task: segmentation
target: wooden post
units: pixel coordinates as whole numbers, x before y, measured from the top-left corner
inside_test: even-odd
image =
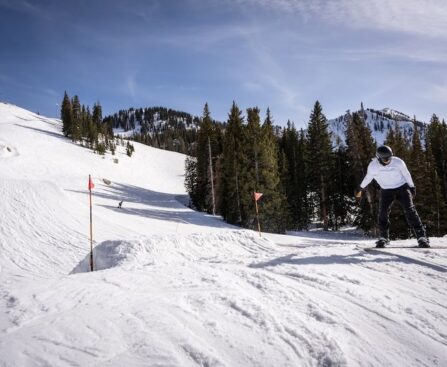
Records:
[[[261,229],[259,219],[258,208],[256,196],[256,194],[254,191],[254,197],[256,212],[256,217],[257,219],[258,231],[261,238]]]
[[[210,172],[210,178],[212,194],[213,216],[215,216],[215,202],[214,185],[214,181],[213,183],[214,177],[213,172],[212,159],[211,146],[210,142],[210,138],[208,135],[208,144],[209,154]]]
[[[93,245],[92,226],[92,188],[93,184],[91,180],[91,175],[89,175],[89,183],[88,188],[89,188],[90,208],[90,270],[92,271],[94,270],[93,257]]]

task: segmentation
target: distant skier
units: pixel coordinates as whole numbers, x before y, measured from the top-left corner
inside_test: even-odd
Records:
[[[122,208],[123,200],[119,202],[118,207],[119,208],[121,209]]]
[[[357,190],[355,195],[357,199],[361,198],[364,190],[374,178],[381,188],[380,193],[378,224],[380,233],[379,238],[376,242],[376,247],[385,247],[389,242],[389,216],[393,202],[396,198],[404,209],[407,221],[414,231],[418,242],[419,247],[430,247],[426,232],[414,205],[413,198],[416,194],[416,189],[411,176],[404,161],[393,155],[392,149],[389,146],[384,145],[377,147],[376,158],[373,158],[368,167],[367,173]]]

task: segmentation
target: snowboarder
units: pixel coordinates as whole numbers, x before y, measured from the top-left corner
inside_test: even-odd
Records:
[[[121,209],[122,208],[123,200],[119,202],[118,207],[119,208]]]
[[[397,199],[404,209],[406,218],[408,223],[413,229],[418,242],[419,247],[430,247],[426,232],[414,205],[413,199],[416,194],[416,189],[411,176],[404,161],[393,155],[392,149],[389,146],[384,145],[377,147],[376,158],[373,158],[368,167],[367,173],[360,185],[356,191],[355,195],[357,199],[361,199],[365,188],[374,178],[381,188],[380,194],[378,224],[379,228],[379,238],[376,242],[376,247],[385,247],[389,242],[389,215],[393,201]]]

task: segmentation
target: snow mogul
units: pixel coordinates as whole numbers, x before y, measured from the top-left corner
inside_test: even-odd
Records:
[[[382,248],[389,244],[389,214],[394,200],[397,199],[403,208],[408,224],[412,227],[418,242],[418,246],[426,248],[430,247],[426,232],[413,202],[413,198],[416,193],[416,189],[410,173],[404,161],[393,155],[392,149],[389,146],[384,145],[377,147],[376,156],[369,164],[366,175],[355,193],[356,198],[360,200],[368,184],[375,178],[381,189],[380,194],[378,223],[379,229],[379,237],[376,243],[376,247]]]

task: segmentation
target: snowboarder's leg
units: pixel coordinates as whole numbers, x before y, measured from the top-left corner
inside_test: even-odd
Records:
[[[428,238],[426,234],[425,228],[423,225],[413,202],[412,195],[408,185],[406,185],[399,189],[398,195],[398,199],[400,203],[404,209],[406,218],[409,225],[412,227],[420,247],[430,247]]]
[[[380,192],[379,211],[378,221],[379,231],[379,238],[375,245],[378,247],[383,247],[389,243],[389,227],[390,223],[389,220],[389,216],[394,198],[393,190],[382,189]]]

